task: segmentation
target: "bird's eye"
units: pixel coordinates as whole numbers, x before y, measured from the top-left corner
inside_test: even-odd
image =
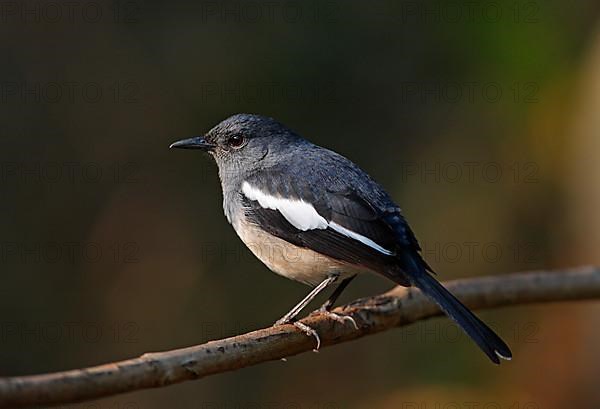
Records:
[[[228,141],[228,145],[234,148],[238,148],[242,146],[244,144],[245,140],[243,136],[241,135],[233,135],[235,136],[231,136]]]

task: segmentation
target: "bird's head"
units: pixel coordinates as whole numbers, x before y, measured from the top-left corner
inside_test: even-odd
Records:
[[[258,167],[265,166],[277,159],[283,153],[299,143],[307,143],[302,138],[286,127],[272,118],[251,114],[236,114],[224,120],[214,127],[204,135],[181,140],[171,144],[169,148],[192,149],[199,149],[208,153],[215,159],[222,177],[224,172],[236,174],[241,171],[249,172]]]

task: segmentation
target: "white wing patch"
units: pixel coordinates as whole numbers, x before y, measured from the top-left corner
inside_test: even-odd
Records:
[[[242,185],[242,193],[250,200],[257,201],[262,208],[267,209],[276,210],[280,212],[288,222],[301,231],[305,231],[317,229],[323,230],[328,228],[328,227],[348,237],[358,241],[372,248],[385,255],[393,255],[394,253],[382,247],[370,239],[362,235],[352,231],[334,222],[329,222],[319,214],[312,205],[302,200],[293,200],[273,196],[266,193],[244,181]]]
[[[247,182],[243,182],[242,189],[243,194],[249,199],[258,202],[264,209],[278,210],[290,224],[302,231],[318,229],[326,229],[328,226],[327,220],[320,216],[313,206],[301,200],[293,200],[275,197],[267,194],[252,186]]]
[[[389,255],[393,255],[394,253],[382,247],[376,243],[372,240],[362,235],[352,231],[334,222],[329,222],[329,227],[338,232],[350,238],[357,240],[370,247],[384,254]]]

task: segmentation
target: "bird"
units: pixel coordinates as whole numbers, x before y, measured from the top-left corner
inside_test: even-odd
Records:
[[[307,334],[315,337],[319,346],[320,340],[315,330],[297,320],[298,315],[322,291],[336,285],[331,295],[316,312],[326,314],[332,319],[343,322],[349,321],[357,328],[354,318],[331,312],[340,295],[357,274],[372,273],[381,275],[401,286],[417,288],[440,307],[479,347],[493,363],[499,364],[501,359],[511,360],[512,354],[509,347],[499,336],[435,279],[434,272],[421,255],[421,248],[400,208],[382,186],[351,160],[333,151],[312,143],[281,123],[269,117],[253,114],[235,114],[219,123],[203,135],[179,140],[171,144],[170,148],[197,149],[208,153],[216,162],[223,195],[223,207],[226,218],[245,245],[273,272],[312,287],[311,292],[273,325],[293,324]]]

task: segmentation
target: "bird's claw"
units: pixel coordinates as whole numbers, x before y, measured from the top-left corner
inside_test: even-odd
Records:
[[[311,336],[315,338],[316,342],[316,346],[313,350],[314,352],[318,352],[319,348],[320,348],[321,342],[320,338],[316,330],[301,322],[298,321],[293,323],[294,326],[299,329],[303,332],[308,336]]]
[[[329,311],[325,309],[320,309],[315,311],[316,314],[323,314],[327,317],[333,320],[342,324],[344,326],[346,322],[350,322],[354,327],[357,331],[359,329],[357,324],[353,317],[349,315],[340,315],[336,313]]]
[[[303,323],[298,321],[291,322],[282,318],[274,323],[274,326],[280,326],[288,324],[291,324],[303,332],[308,336],[314,337],[316,342],[316,347],[312,350],[317,353],[320,347],[321,343],[320,338],[318,334],[314,329]]]

